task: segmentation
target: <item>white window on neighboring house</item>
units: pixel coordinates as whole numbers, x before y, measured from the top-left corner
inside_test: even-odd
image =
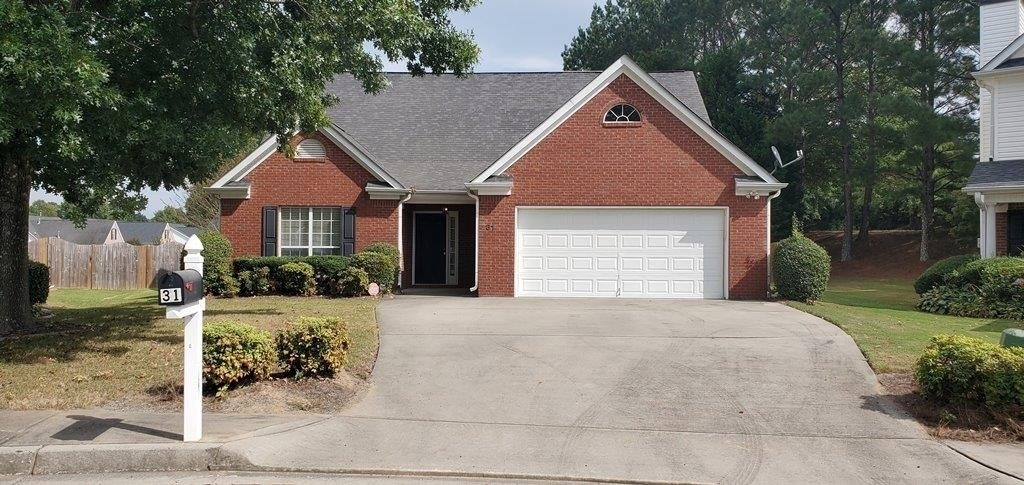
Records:
[[[335,207],[280,207],[280,256],[343,255],[343,209]]]

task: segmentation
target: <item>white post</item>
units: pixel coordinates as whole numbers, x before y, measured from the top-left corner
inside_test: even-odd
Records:
[[[984,228],[985,232],[984,243],[985,243],[984,258],[991,258],[996,256],[996,208],[995,204],[989,203],[986,202],[984,210],[985,212],[985,224]]]
[[[200,441],[202,433],[202,334],[204,299],[198,311],[184,316],[184,407],[184,417],[183,438],[185,442],[191,442]],[[201,253],[203,246],[197,235],[192,235],[185,245],[184,270],[195,270],[202,274],[204,259]]]

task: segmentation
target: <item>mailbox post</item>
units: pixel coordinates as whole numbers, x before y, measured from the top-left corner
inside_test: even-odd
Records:
[[[159,303],[166,306],[166,319],[184,319],[184,415],[183,438],[185,442],[199,441],[202,435],[202,335],[203,313],[205,306],[202,283],[203,260],[201,253],[203,246],[198,237],[194,235],[185,243],[184,270],[166,274],[161,279],[158,286]]]

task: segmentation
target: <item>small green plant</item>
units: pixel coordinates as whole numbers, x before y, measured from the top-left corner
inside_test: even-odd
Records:
[[[827,251],[795,229],[792,236],[779,242],[772,257],[772,275],[779,297],[788,300],[810,302],[820,299],[827,287],[830,271],[830,258]]]
[[[50,270],[47,265],[35,261],[29,260],[28,262],[29,296],[31,304],[35,305],[45,303],[49,297],[50,279]]]
[[[300,262],[291,262],[280,266],[277,271],[277,285],[280,292],[287,295],[308,296],[315,294],[314,272],[312,266],[306,263]]]
[[[363,251],[352,256],[351,266],[362,269],[366,272],[369,278],[370,282],[377,283],[380,287],[382,292],[387,293],[392,291],[396,282],[397,267],[394,263],[394,259],[386,254],[377,252]]]
[[[332,377],[342,371],[349,346],[349,340],[345,324],[340,319],[302,317],[276,337],[278,357],[282,367],[290,374],[297,378]]]
[[[260,331],[249,325],[227,322],[207,324],[203,330],[203,361],[204,387],[218,396],[224,396],[231,388],[246,383],[266,379],[270,374],[275,363],[275,355],[273,343],[270,334]]]
[[[270,269],[267,267],[262,267],[251,270],[246,270],[238,273],[239,293],[244,296],[260,296],[269,294],[272,290],[272,286],[270,278]]]
[[[938,261],[922,273],[917,279],[914,284],[915,291],[921,295],[934,288],[945,283],[946,278],[949,274],[959,270],[968,264],[978,260],[978,255],[972,254],[954,256]]]
[[[916,375],[923,395],[943,403],[964,404],[977,404],[984,403],[996,408],[1024,404],[1024,349],[1009,349],[974,338],[958,335],[940,335],[934,337],[917,364]]]

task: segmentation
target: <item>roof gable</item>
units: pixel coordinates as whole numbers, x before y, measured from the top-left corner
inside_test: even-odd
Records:
[[[1020,35],[999,53],[977,71],[978,74],[986,73],[995,71],[999,69],[1013,67],[1017,67],[1021,64],[1017,60],[1024,49],[1024,35]]]
[[[614,81],[624,74],[737,167],[746,175],[755,176],[767,183],[779,184],[778,180],[714,128],[704,119],[670,93],[648,73],[643,70],[627,56],[623,56],[595,78],[585,87],[565,103],[541,124],[488,167],[477,175],[471,183],[481,183],[493,176],[502,174],[511,166]]]

